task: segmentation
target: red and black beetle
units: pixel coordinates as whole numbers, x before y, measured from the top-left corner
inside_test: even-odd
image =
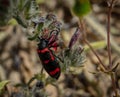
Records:
[[[32,22],[34,23],[34,28],[38,27],[39,29],[39,25],[43,25],[43,26],[40,31],[41,31],[41,36],[39,37],[38,35],[39,41],[37,51],[38,54],[41,60],[41,62],[44,68],[49,75],[53,78],[58,79],[60,75],[61,71],[59,63],[55,54],[54,55],[54,50],[56,50],[58,46],[57,42],[56,42],[58,38],[58,33],[60,32],[61,24],[58,20],[57,22],[57,19],[55,15],[53,14],[49,14],[45,17],[40,17],[37,21],[36,19],[34,20],[33,18]],[[45,26],[46,25],[48,26]]]
[[[38,42],[38,47],[37,51],[40,58],[43,66],[47,73],[53,78],[58,79],[60,75],[61,71],[60,66],[57,60],[55,55],[53,54],[53,50],[49,49],[51,48],[56,49],[58,45],[57,44],[54,38],[52,41],[53,36],[52,38],[52,35],[49,39],[39,38],[40,40],[39,44]]]

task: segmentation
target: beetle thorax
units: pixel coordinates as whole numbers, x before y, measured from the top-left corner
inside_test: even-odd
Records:
[[[46,39],[41,39],[39,45],[38,43],[38,47],[39,49],[43,49],[47,47],[48,45],[48,41],[44,40]]]

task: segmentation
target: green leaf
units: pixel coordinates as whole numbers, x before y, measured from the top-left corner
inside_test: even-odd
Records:
[[[2,91],[6,85],[11,81],[7,80],[4,80],[6,81],[1,81],[0,84],[0,93],[1,95]]]
[[[75,0],[75,3],[72,9],[73,13],[80,18],[81,18],[87,14],[91,11],[91,6],[89,0]]]
[[[13,18],[8,21],[8,25],[13,25],[13,26],[18,24],[16,20],[16,19]]]
[[[45,79],[45,74],[43,73],[39,73],[41,74],[35,74],[35,78],[38,80],[42,80]]]
[[[27,28],[27,24],[26,23],[20,15],[16,15],[18,16],[13,16],[16,20],[22,27]]]
[[[32,40],[31,41],[36,39],[38,37],[39,33],[36,33],[32,36],[28,36],[28,40]]]
[[[20,10],[22,10],[23,6],[23,2],[24,4],[23,0],[20,0],[18,4],[19,11]]]
[[[28,38],[29,40],[33,40],[37,39],[37,38],[39,35],[41,31],[44,24],[43,23],[39,23],[41,24],[38,24],[37,30],[34,34],[33,36],[29,36]]]
[[[44,23],[39,23],[37,29],[38,32],[41,31],[42,27],[43,29]]]

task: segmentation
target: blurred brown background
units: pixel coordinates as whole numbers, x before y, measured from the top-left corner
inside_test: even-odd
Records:
[[[34,75],[35,74],[40,73],[41,67],[40,59],[38,57],[36,50],[37,46],[35,41],[29,41],[27,38],[27,32],[24,28],[19,25],[8,25],[4,26],[1,26],[0,29],[0,81],[5,80],[10,80],[11,82],[9,87],[11,92],[15,90],[11,86],[14,85],[18,83],[27,83]],[[92,50],[88,50],[86,53],[86,60],[88,60],[84,63],[84,67],[83,67],[79,70],[76,69],[77,73],[73,74],[68,72],[69,73],[62,73],[60,78],[57,83],[58,83],[58,85],[59,89],[51,85],[47,85],[45,88],[48,93],[50,93],[51,97],[112,97],[113,91],[110,76],[104,73],[100,72],[98,72],[98,64],[100,64],[96,57],[91,51]],[[63,28],[62,26],[61,36],[66,46],[68,43],[71,37],[74,32],[77,25],[77,18],[71,14],[70,9],[71,4],[72,6],[72,0],[43,0],[43,3],[40,3],[39,6],[41,10],[44,13],[48,12],[52,12],[56,14],[59,20],[63,21]],[[106,27],[107,15],[106,17],[107,11],[107,5],[106,0],[91,0],[92,10],[92,12],[85,18],[85,22],[87,30],[87,38],[90,42],[90,43],[98,41],[103,41],[101,40],[105,39],[106,33]],[[118,2],[113,9],[111,20],[111,36],[113,37],[112,44],[116,44],[118,48],[114,47],[113,46],[112,52],[112,56],[113,60],[116,56],[117,58],[118,59],[114,62],[119,62],[120,50],[120,46],[119,48],[120,43],[120,3]],[[106,46],[105,47],[96,49],[96,50],[100,57],[103,62],[103,63],[108,64],[108,56]],[[120,65],[117,69],[116,74],[116,84],[119,91],[120,88]]]

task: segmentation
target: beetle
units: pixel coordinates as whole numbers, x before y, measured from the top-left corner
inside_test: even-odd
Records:
[[[58,45],[56,41],[57,41],[58,35],[61,29],[61,22],[57,21],[57,19],[55,15],[53,14],[47,14],[47,16],[45,17],[40,17],[37,21],[36,19],[32,19],[32,23],[34,24],[34,29],[38,28],[37,29],[39,28],[39,26],[43,25],[42,26],[41,30],[40,28],[41,33],[42,34],[38,34],[41,36],[38,36],[39,41],[37,49],[37,53],[38,53],[40,59],[43,66],[43,67],[48,74],[53,78],[58,79],[60,75],[61,71],[61,69],[59,63],[57,59],[58,58],[54,53],[55,50],[57,49]],[[43,26],[46,25],[48,26]],[[59,59],[60,61],[60,58]]]
[[[54,37],[56,35],[52,35],[49,39],[41,38],[39,38],[39,41],[37,51],[38,54],[40,59],[41,59],[42,64],[47,73],[53,78],[58,79],[60,75],[61,71],[59,63],[52,49],[51,49],[52,47],[55,51],[58,46],[55,40],[57,39]]]

